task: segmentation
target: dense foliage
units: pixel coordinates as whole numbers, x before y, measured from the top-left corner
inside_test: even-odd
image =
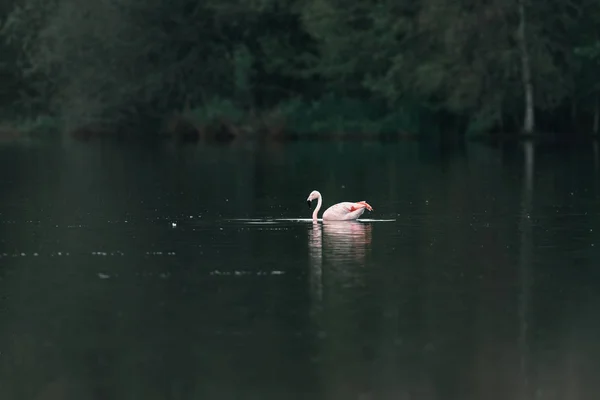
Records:
[[[593,0],[369,0],[350,2],[339,0],[99,0],[86,2],[75,0],[9,0],[0,5],[1,37],[0,75],[3,81],[0,106],[5,116],[52,114],[71,127],[92,124],[114,127],[144,122],[154,124],[178,112],[206,120],[219,116],[233,121],[254,120],[291,126],[295,131],[401,131],[419,133],[435,130],[460,133],[531,130],[524,124],[528,82],[537,130],[567,131],[598,131],[600,85],[596,77],[600,62],[600,2]]]

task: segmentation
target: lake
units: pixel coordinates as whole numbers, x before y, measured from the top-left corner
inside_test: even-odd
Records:
[[[171,145],[91,142],[0,147],[0,399],[80,399],[358,399],[504,400],[509,399],[595,399],[600,390],[600,267],[600,170],[597,144],[559,149],[516,145],[504,149],[474,143],[448,149],[429,143],[319,142],[179,146]],[[325,207],[341,201],[367,201],[375,209],[360,222],[313,224],[305,201],[312,189],[322,192]]]

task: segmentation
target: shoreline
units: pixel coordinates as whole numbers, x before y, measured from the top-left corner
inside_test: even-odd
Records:
[[[0,144],[25,140],[65,137],[79,141],[107,140],[144,141],[186,143],[227,143],[241,141],[280,142],[368,142],[433,141],[452,143],[480,143],[495,145],[528,142],[545,145],[588,143],[600,140],[600,135],[589,132],[574,133],[540,132],[529,134],[514,132],[469,134],[429,132],[412,133],[403,130],[374,132],[355,130],[334,130],[306,132],[297,132],[292,129],[286,129],[284,124],[268,125],[264,119],[255,119],[253,124],[247,122],[237,124],[221,118],[202,124],[180,114],[175,114],[150,134],[147,128],[111,129],[97,125],[87,124],[68,131],[60,129],[56,119],[43,116],[32,120],[19,123],[0,123]]]

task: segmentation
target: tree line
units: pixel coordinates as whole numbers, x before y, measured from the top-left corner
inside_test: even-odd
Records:
[[[600,63],[600,2],[593,0],[369,0],[349,2],[340,0],[167,0],[99,0],[92,2],[73,0],[9,0],[0,5],[0,74],[3,83],[0,97],[2,117],[48,115],[71,127],[89,124],[113,128],[131,125],[155,126],[176,113],[204,122],[223,117],[238,126],[256,120],[269,127],[309,132],[330,130],[476,133],[552,131],[563,132],[598,132],[600,121],[600,84],[596,78]]]

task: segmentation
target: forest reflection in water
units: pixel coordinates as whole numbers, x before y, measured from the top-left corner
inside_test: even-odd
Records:
[[[249,398],[372,399],[377,398],[462,399],[592,399],[600,389],[596,376],[600,372],[599,319],[595,317],[600,306],[600,211],[598,147],[557,154],[524,145],[511,152],[484,146],[444,155],[415,144],[296,144],[274,147],[210,147],[132,150],[119,147],[1,149],[0,282],[0,395],[1,399],[210,398]],[[376,211],[360,221],[312,222],[305,207],[306,194],[320,188],[327,204],[353,199],[366,199]],[[369,169],[353,160],[370,159]]]

